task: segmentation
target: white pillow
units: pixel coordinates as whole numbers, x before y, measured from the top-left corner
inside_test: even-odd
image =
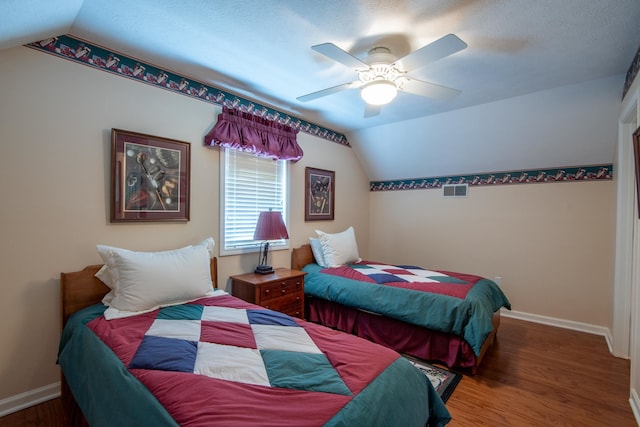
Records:
[[[310,237],[309,239],[313,255],[317,264],[321,266],[326,268],[327,266],[323,251],[321,242],[319,238]]]
[[[129,252],[133,252],[126,249],[104,245],[97,245],[97,250],[104,264],[101,269],[94,275],[112,290],[115,289],[109,268],[106,263],[112,251]],[[195,246],[204,246],[209,253],[210,259],[215,256],[214,252],[215,242],[212,237],[208,237]],[[104,298],[102,302],[106,305],[110,305],[105,300],[105,299],[109,301],[113,298],[113,292],[109,292]],[[173,252],[173,250],[163,252]]]
[[[357,244],[353,227],[350,227],[341,233],[331,234],[316,230],[321,243],[325,261],[328,267],[337,267],[342,265],[362,261],[359,256]]]
[[[197,245],[201,245],[206,247],[206,248],[209,253],[209,258],[214,258],[215,255],[214,250],[215,246],[215,242],[213,238],[212,237],[208,237],[202,241],[197,244]]]
[[[212,240],[207,239],[199,244],[171,251],[157,252],[137,252],[98,244],[98,251],[105,262],[106,269],[102,269],[95,275],[113,289],[103,300],[108,307],[104,314],[108,320],[148,312],[164,306],[180,304],[207,296],[213,295],[212,281],[210,271]]]
[[[109,306],[115,294],[113,280],[108,266],[105,263],[100,269],[100,270],[94,275],[111,289],[103,298],[102,301],[103,305]]]

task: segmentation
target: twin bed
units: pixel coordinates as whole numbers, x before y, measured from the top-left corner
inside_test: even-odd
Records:
[[[358,337],[253,305],[219,291],[178,304],[171,303],[137,313],[113,316],[113,301],[108,308],[100,302],[115,289],[96,277],[105,267],[94,265],[61,276],[63,330],[58,359],[62,372],[62,400],[71,425],[112,426],[153,426],[340,425],[367,425],[440,426],[450,421],[449,413],[426,377],[396,352]],[[216,289],[216,258],[210,258],[210,286]],[[127,269],[111,272],[120,276],[119,293]],[[154,276],[162,281],[165,275]]]
[[[394,265],[358,260],[341,265],[319,266],[310,245],[304,245],[292,251],[292,268],[305,271],[305,312],[308,320],[365,338],[400,352],[426,360],[439,362],[451,368],[465,368],[475,373],[482,359],[494,340],[500,323],[500,307],[511,308],[508,299],[494,282],[478,276],[442,271],[431,271],[416,266]],[[350,257],[357,258],[357,252]]]

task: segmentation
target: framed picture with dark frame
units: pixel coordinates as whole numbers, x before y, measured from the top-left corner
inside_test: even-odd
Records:
[[[335,202],[335,172],[327,170],[305,167],[305,221],[324,220],[334,220]]]
[[[185,222],[189,221],[190,191],[190,143],[134,132],[112,129],[111,136],[111,222]]]
[[[640,217],[640,126],[633,134],[633,144],[635,164],[634,165],[635,169],[636,185],[636,189],[638,208],[639,219]]]

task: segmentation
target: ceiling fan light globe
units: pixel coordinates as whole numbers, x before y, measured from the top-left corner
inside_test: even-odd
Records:
[[[361,97],[367,104],[374,105],[385,105],[392,101],[397,96],[397,88],[395,84],[387,80],[371,81],[361,88]]]

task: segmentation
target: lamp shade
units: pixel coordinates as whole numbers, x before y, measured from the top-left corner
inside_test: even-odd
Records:
[[[393,82],[386,80],[376,80],[366,84],[361,90],[361,97],[367,104],[374,105],[384,105],[392,101],[397,94],[397,87]]]
[[[281,212],[273,211],[265,211],[260,213],[254,233],[254,240],[271,240],[288,239],[289,237]]]

